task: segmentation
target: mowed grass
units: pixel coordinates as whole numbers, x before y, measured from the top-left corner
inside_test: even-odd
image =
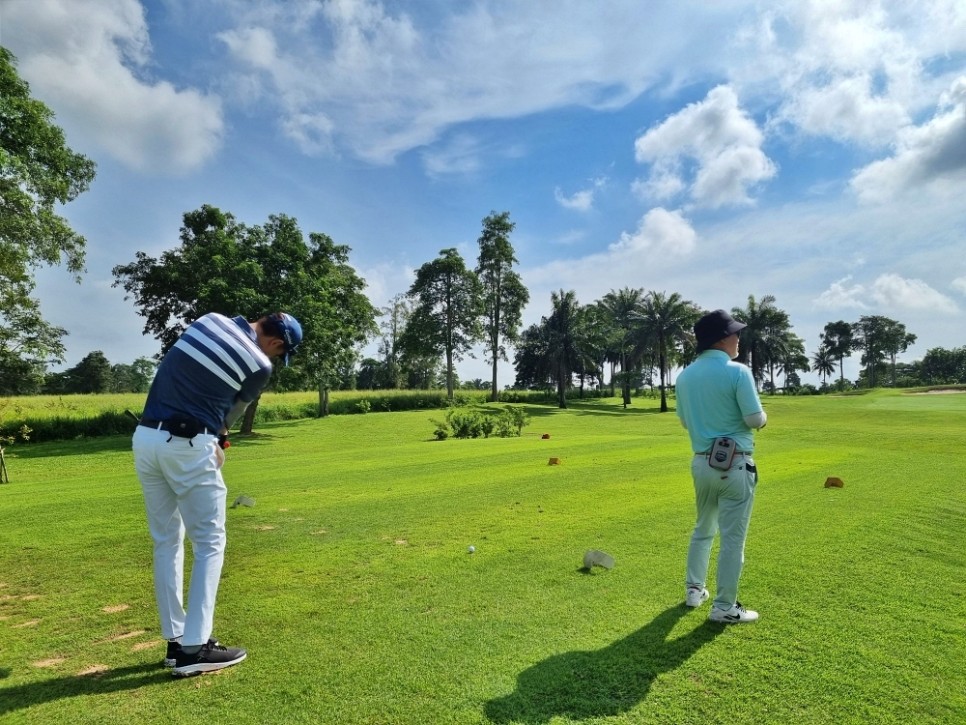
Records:
[[[758,437],[759,484],[741,588],[741,600],[762,614],[757,624],[727,628],[706,622],[707,605],[694,612],[682,607],[684,559],[693,516],[688,440],[673,413],[658,414],[656,400],[639,399],[625,412],[616,398],[565,410],[529,406],[532,419],[521,438],[432,441],[434,412],[382,413],[263,425],[256,437],[234,441],[225,470],[230,502],[243,493],[257,504],[228,511],[229,543],[216,617],[216,637],[249,648],[249,660],[222,673],[177,681],[164,669],[151,585],[151,550],[127,437],[9,448],[10,484],[0,487],[0,721],[40,723],[150,722],[279,723],[966,723],[966,467],[963,456],[966,395],[908,395],[885,391],[861,396],[764,399],[770,424]],[[581,572],[582,554],[595,547],[614,555],[615,569]],[[844,489],[823,488],[828,475],[844,479]]]

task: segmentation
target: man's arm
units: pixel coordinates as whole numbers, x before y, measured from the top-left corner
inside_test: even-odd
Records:
[[[251,402],[238,399],[230,409],[226,416],[223,430],[219,432],[222,434],[227,434],[230,429],[247,408]]]
[[[743,416],[743,420],[748,427],[754,429],[760,429],[766,426],[767,419],[767,414],[763,411]]]

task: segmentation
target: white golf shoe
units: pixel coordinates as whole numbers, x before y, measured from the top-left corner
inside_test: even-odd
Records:
[[[727,610],[713,607],[709,615],[711,621],[728,624],[733,623],[746,623],[756,621],[759,617],[757,611],[747,610],[737,601],[734,606]]]
[[[702,587],[701,588],[689,586],[686,591],[686,598],[685,603],[687,607],[696,608],[709,598],[709,593],[707,589]]]

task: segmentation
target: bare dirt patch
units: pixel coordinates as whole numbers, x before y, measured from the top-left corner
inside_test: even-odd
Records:
[[[124,633],[110,637],[101,642],[113,642],[128,639],[139,636],[145,633],[147,630],[136,630]]]
[[[116,613],[124,611],[130,608],[130,605],[126,604],[120,604],[116,605],[109,605],[102,608],[102,611],[106,613]]]
[[[276,529],[276,526],[272,525],[260,525],[254,527],[254,530],[259,531],[268,531]]]
[[[148,642],[142,642],[134,644],[131,649],[132,652],[138,652],[154,648],[158,646],[158,642],[154,641]]]
[[[100,664],[94,664],[78,672],[78,676],[94,676],[103,674],[111,669],[108,665]]]
[[[57,657],[38,661],[32,663],[32,666],[39,668],[44,668],[53,667],[62,663],[68,659],[64,657]]]
[[[13,626],[15,628],[24,628],[37,626],[41,621],[40,619],[35,619],[33,620],[29,620]]]

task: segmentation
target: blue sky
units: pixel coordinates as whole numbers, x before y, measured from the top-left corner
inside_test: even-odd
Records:
[[[72,147],[99,163],[95,184],[62,212],[88,242],[87,272],[77,286],[61,268],[40,270],[37,291],[46,318],[67,329],[68,366],[97,349],[117,363],[159,350],[121,290],[112,288],[111,267],[177,246],[182,213],[210,203],[253,225],[281,212],[297,218],[304,232],[321,231],[353,249],[350,256],[377,307],[408,288],[416,268],[453,246],[474,266],[483,216],[506,209],[517,226],[512,238],[530,296],[526,325],[548,312],[551,291],[573,289],[583,304],[626,286],[681,294],[706,308],[744,306],[748,296],[774,295],[812,354],[826,322],[878,313],[899,320],[919,339],[902,359],[920,359],[929,348],[966,345],[966,7],[960,0],[897,2],[668,2],[557,0],[396,1],[350,0],[0,0],[0,42],[14,53],[34,95],[52,108]],[[458,364],[462,379],[489,378],[481,357]],[[512,384],[512,367],[502,364],[499,385]],[[857,375],[858,356],[846,365],[846,376]]]

